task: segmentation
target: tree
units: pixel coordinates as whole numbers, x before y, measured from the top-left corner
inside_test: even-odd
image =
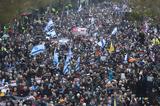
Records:
[[[160,8],[160,1],[158,0],[113,0],[116,2],[120,2],[124,1],[125,2],[127,1],[130,7],[132,8],[134,16],[135,15],[140,15],[137,17],[141,16],[146,17],[151,17],[155,19],[158,19],[160,16],[160,10],[159,12]]]
[[[3,23],[8,23],[10,21],[19,14],[21,14],[19,13],[27,10],[27,9],[32,8],[36,8],[47,5],[48,4],[54,1],[55,0],[0,0],[0,15],[1,13],[0,17],[0,21],[1,25]]]
[[[74,6],[75,5],[77,0],[0,0],[0,24],[4,24],[9,22],[13,20],[12,19],[18,15],[22,12],[26,11],[30,9],[43,7],[49,4],[53,4],[55,6],[53,7],[58,7],[58,10],[61,10],[63,7],[64,6],[73,1]]]
[[[133,11],[138,11],[144,15],[147,16],[160,16],[160,10],[159,12],[160,8],[160,4],[159,0],[129,0],[131,6],[135,8],[132,8],[135,10]]]

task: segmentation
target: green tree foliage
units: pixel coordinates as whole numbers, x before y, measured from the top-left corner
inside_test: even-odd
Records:
[[[25,11],[32,10],[32,9],[42,7],[47,5],[51,5],[55,7],[57,11],[58,10],[59,11],[63,9],[63,6],[64,8],[66,4],[67,5],[72,2],[73,5],[76,4],[77,0],[0,0],[0,23],[7,23],[11,21],[12,21],[13,18],[19,16],[19,14]]]
[[[144,17],[151,17],[157,20],[160,20],[159,17],[160,19],[160,0],[112,0],[116,2],[128,1],[129,6],[131,7],[133,11],[131,16],[135,17],[136,21],[138,18],[139,16],[139,18]]]
[[[6,23],[10,21],[20,13],[29,9],[33,8],[37,8],[41,6],[44,6],[54,1],[55,0],[0,0],[0,23]]]
[[[150,17],[160,16],[160,10],[159,12],[160,8],[160,0],[129,0],[130,3],[133,8],[134,11],[139,11],[137,12],[141,13],[146,16],[152,16]]]

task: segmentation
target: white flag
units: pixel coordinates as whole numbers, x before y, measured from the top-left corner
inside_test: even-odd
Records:
[[[118,30],[117,27],[115,27],[112,32],[111,34],[114,35],[116,34]]]

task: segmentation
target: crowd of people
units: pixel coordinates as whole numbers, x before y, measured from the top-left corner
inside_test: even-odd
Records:
[[[23,16],[22,19],[15,19],[9,28],[1,27],[0,52],[0,105],[3,106],[78,106],[158,106],[160,93],[160,50],[160,36],[159,38],[160,31],[159,27],[151,23],[152,19],[148,18],[144,19],[144,21],[140,23],[136,21],[129,21],[125,13],[131,11],[127,5],[117,4],[110,2],[105,2],[87,6],[83,6],[77,10],[78,9],[71,9],[63,10],[63,12],[55,13],[51,7],[44,8],[27,16]],[[46,36],[44,29],[50,19],[54,20],[54,27],[56,34],[54,37]],[[34,56],[31,55],[31,51],[34,46],[42,43],[45,44],[45,51]],[[65,65],[64,62],[66,59],[69,47],[73,54],[70,61],[69,73],[64,73],[63,69]],[[82,27],[87,29],[87,35],[76,35],[71,32],[74,27]],[[58,66],[53,64],[53,58],[55,47],[59,55],[59,62]],[[69,41],[64,44],[58,43],[61,38],[69,39]],[[76,70],[77,58],[80,57],[79,69]],[[101,39],[105,40],[103,46],[98,43]],[[117,32],[113,34],[111,33],[116,26]]]

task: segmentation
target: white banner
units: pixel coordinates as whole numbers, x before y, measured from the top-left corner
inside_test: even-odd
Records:
[[[83,35],[87,36],[88,35],[87,30],[87,28],[84,28],[76,27],[72,29],[72,34],[77,35]]]

